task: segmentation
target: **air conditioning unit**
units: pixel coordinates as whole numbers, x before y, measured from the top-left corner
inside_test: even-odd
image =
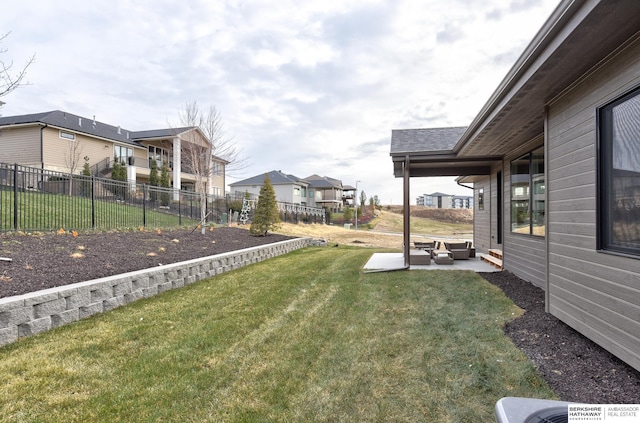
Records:
[[[495,408],[496,422],[499,423],[568,423],[568,405],[573,403],[561,401],[528,398],[510,397],[506,397],[501,399],[496,403]]]

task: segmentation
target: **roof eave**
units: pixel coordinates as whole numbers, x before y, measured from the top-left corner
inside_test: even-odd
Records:
[[[555,49],[547,50],[553,43],[557,41],[556,37],[563,31],[567,34],[567,24],[581,8],[584,16],[597,5],[600,0],[579,1],[575,0],[563,0],[556,8],[521,55],[469,126],[454,147],[454,152],[459,152],[481,130],[483,126],[502,104],[508,101],[509,94],[528,72],[533,64],[544,56],[551,55]],[[574,24],[574,28],[579,22]]]

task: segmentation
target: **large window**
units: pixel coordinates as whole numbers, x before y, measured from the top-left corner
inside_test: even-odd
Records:
[[[123,163],[128,164],[133,164],[133,152],[132,148],[116,145],[114,147],[114,157]]]
[[[544,163],[544,148],[541,147],[511,162],[511,231],[515,233],[539,236],[545,236],[545,186]]]
[[[599,198],[600,202],[599,217],[599,248],[633,254],[640,255],[640,88],[601,108],[599,112],[599,138],[600,142],[599,171]]]

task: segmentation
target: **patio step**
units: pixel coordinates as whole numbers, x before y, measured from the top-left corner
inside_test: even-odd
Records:
[[[480,254],[481,259],[486,262],[502,270],[503,268],[503,262],[501,252],[500,250],[500,258],[496,257],[495,255],[491,254],[491,249],[489,255],[485,254]]]
[[[503,259],[503,255],[502,250],[498,249],[489,249],[489,252],[490,256],[497,258],[501,260]]]

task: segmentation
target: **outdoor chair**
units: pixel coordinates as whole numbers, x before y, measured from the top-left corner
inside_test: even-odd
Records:
[[[432,258],[434,254],[434,250],[436,249],[436,241],[429,242],[425,242],[415,241],[414,244],[415,249],[427,251]]]
[[[454,260],[466,260],[470,258],[470,249],[471,251],[470,243],[449,243],[445,242],[445,249],[452,253]]]

